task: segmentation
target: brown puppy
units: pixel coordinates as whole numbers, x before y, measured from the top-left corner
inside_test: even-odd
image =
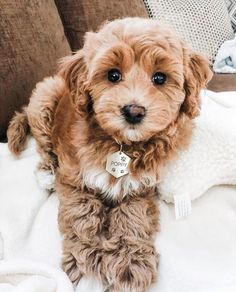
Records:
[[[31,97],[29,106],[15,116],[10,125],[8,135],[10,149],[16,154],[23,149],[29,128],[36,140],[43,159],[41,168],[56,171],[56,188],[60,198],[59,219],[59,226],[64,238],[64,255],[62,265],[64,270],[73,282],[78,282],[83,275],[89,275],[97,278],[114,291],[145,291],[156,279],[158,257],[153,244],[153,240],[158,227],[158,213],[155,194],[162,166],[180,149],[187,146],[192,130],[192,121],[199,113],[199,91],[212,76],[207,60],[200,55],[189,50],[187,46],[169,30],[152,19],[128,18],[107,23],[96,33],[86,33],[84,47],[75,54],[63,60],[58,75],[46,79],[38,84]],[[121,143],[123,152],[131,158],[128,168],[128,174],[116,178],[106,171],[106,162],[109,156],[120,150]]]

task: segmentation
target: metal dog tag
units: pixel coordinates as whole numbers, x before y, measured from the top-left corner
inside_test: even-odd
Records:
[[[129,163],[131,159],[130,158],[129,156],[128,156],[120,150],[108,156],[106,164],[106,171],[108,172],[115,177],[118,178],[125,175],[129,173],[128,168]]]

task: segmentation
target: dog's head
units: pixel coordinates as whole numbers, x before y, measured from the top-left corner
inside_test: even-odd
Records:
[[[200,55],[188,49],[184,42],[177,37],[169,30],[154,20],[137,18],[128,18],[121,20],[117,20],[106,24],[96,33],[90,32],[86,34],[84,47],[72,56],[67,58],[62,61],[60,73],[64,78],[71,93],[71,99],[76,111],[89,117],[88,113],[91,103],[93,108],[92,114],[101,128],[109,135],[121,142],[128,143],[135,141],[143,141],[147,140],[158,132],[163,130],[170,124],[176,121],[179,115],[184,114],[190,118],[197,117],[199,110],[199,93],[212,76],[207,59]]]

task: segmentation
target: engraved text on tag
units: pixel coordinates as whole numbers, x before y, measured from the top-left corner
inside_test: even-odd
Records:
[[[106,171],[107,171],[112,175],[117,178],[118,178],[125,175],[129,173],[128,168],[128,166],[131,158],[121,151],[118,151],[108,156],[106,164]]]

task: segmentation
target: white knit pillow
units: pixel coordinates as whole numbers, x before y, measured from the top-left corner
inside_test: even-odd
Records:
[[[234,31],[236,32],[236,0],[225,0],[227,6],[231,21],[232,25]]]
[[[233,31],[230,20],[225,1],[223,0],[144,0],[147,9],[150,17],[164,22],[174,29],[182,38],[186,40],[192,48],[207,55],[211,61],[213,61],[219,48],[224,41],[233,38]]]

